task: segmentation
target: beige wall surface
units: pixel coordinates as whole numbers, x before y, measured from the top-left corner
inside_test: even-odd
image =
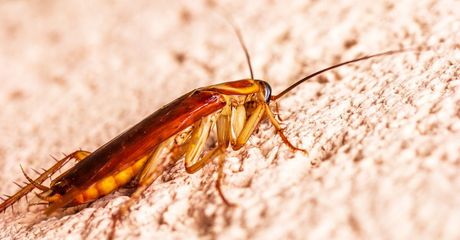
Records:
[[[405,47],[434,47],[433,51],[400,54],[371,60],[334,70],[303,84],[279,102],[286,134],[296,145],[309,150],[310,154],[293,153],[282,142],[268,122],[264,121],[242,150],[226,152],[224,188],[227,199],[239,205],[233,209],[223,204],[214,186],[217,175],[216,164],[210,164],[191,176],[186,173],[181,160],[148,188],[143,197],[132,206],[130,213],[117,228],[116,239],[319,239],[460,239],[460,2],[455,0],[349,1],[91,1],[5,1],[0,2],[0,193],[13,194],[17,189],[13,181],[24,182],[19,164],[33,177],[32,168],[46,168],[54,164],[50,155],[58,157],[80,148],[92,151],[157,109],[186,92],[202,86],[249,77],[243,54],[234,33],[225,19],[231,18],[242,31],[253,60],[255,77],[270,82],[275,94],[306,74],[333,64],[367,54]],[[108,233],[112,215],[128,197],[130,190],[124,189],[105,197],[86,207],[64,209],[49,217],[43,215],[43,206],[28,207],[24,199],[0,216],[0,239],[104,239]],[[31,193],[28,200],[36,201]]]

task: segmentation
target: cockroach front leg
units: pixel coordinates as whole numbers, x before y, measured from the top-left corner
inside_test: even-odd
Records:
[[[280,136],[283,142],[290,148],[294,151],[301,151],[305,153],[306,154],[308,154],[308,151],[304,149],[299,148],[295,146],[290,142],[286,136],[285,137],[284,131],[280,125],[280,124],[276,119],[268,104],[264,104],[265,110],[270,121],[273,125]]]
[[[187,149],[185,161],[185,167],[188,173],[193,173],[199,170],[210,161],[218,156],[219,159],[217,168],[218,176],[216,183],[216,187],[220,196],[225,204],[229,206],[235,206],[235,204],[229,202],[223,193],[221,186],[222,181],[224,177],[223,167],[225,158],[224,157],[225,150],[231,142],[233,149],[239,149],[246,143],[260,121],[263,117],[265,108],[262,103],[257,105],[248,118],[244,105],[240,105],[233,108],[230,106],[225,107],[219,115],[218,114],[216,125],[218,142],[216,147],[200,158],[204,148],[205,143],[209,135],[210,130],[214,124],[214,118],[217,116],[209,116],[202,119],[193,133]]]

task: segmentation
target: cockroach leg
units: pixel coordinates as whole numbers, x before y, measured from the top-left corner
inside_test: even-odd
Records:
[[[252,113],[247,120],[246,111],[242,105],[234,108],[236,110],[232,112],[231,120],[232,119],[236,120],[228,125],[218,126],[218,133],[224,131],[219,131],[219,127],[223,128],[232,129],[236,131],[232,137],[232,148],[236,150],[241,148],[247,142],[249,138],[252,134],[260,121],[264,115],[265,108],[264,107],[265,103],[259,103],[256,107],[252,112]],[[224,163],[225,157],[224,152],[226,147],[226,146],[216,148],[209,154],[209,158],[213,158],[217,156],[219,159],[217,169],[218,173],[218,177],[216,183],[216,187],[220,196],[224,203],[228,206],[233,207],[237,206],[237,204],[229,202],[223,193],[222,186],[222,182],[224,178]],[[230,143],[230,139],[222,137],[225,139],[223,142]]]
[[[34,206],[49,205],[49,203],[47,202],[40,202],[36,203],[32,203],[28,204],[29,207]]]
[[[217,117],[217,133],[218,145],[207,153],[201,158],[199,158],[202,154],[204,148],[204,144],[214,123],[214,116],[204,117],[194,130],[186,152],[185,168],[188,173],[194,173],[200,169],[209,162],[216,157],[219,157],[218,168],[218,178],[216,182],[216,187],[220,196],[225,204],[229,206],[235,206],[237,205],[229,202],[224,195],[221,187],[221,183],[224,176],[223,169],[225,157],[224,153],[231,140],[233,149],[239,149],[246,143],[260,121],[264,115],[264,103],[260,103],[255,107],[248,119],[243,105],[235,106],[232,111],[230,106],[225,107]],[[229,122],[231,118],[233,122]]]
[[[14,181],[13,183],[20,188],[24,187],[18,183]],[[26,184],[28,183],[26,182],[25,182]]]
[[[84,159],[91,154],[91,152],[83,150],[78,150],[68,155],[65,156],[71,158],[69,159],[73,159],[77,162],[78,162]],[[58,181],[60,180],[63,175],[64,177],[69,170],[70,172],[70,169],[68,170],[59,176],[52,180],[51,181],[51,185],[53,185]],[[51,175],[50,176],[51,178]]]
[[[285,137],[284,131],[280,125],[280,124],[275,118],[273,113],[267,104],[265,104],[266,112],[269,119],[275,128],[277,132],[280,136],[283,142],[294,151],[301,151],[305,153],[306,154],[308,154],[308,151],[304,149],[299,148],[295,146],[290,142],[286,136]]]
[[[170,161],[175,161],[175,159],[168,159],[166,156],[174,143],[174,136],[159,145],[149,157],[143,169],[140,174],[136,178],[138,182],[136,189],[131,195],[129,199],[120,206],[116,213],[112,215],[112,224],[108,239],[112,239],[115,237],[116,227],[117,223],[125,216],[129,213],[131,206],[141,197],[143,192],[163,173],[165,168],[172,162]]]
[[[37,188],[41,190],[46,188],[45,186],[41,185],[46,179],[55,173],[60,169],[67,163],[72,159],[79,159],[87,154],[89,152],[79,150],[67,155],[63,158],[55,163],[53,166],[46,170],[42,173],[34,180],[27,176],[26,177],[29,183],[22,188],[16,193],[10,197],[0,204],[0,212],[4,211],[15,203],[21,198],[29,193],[34,189]]]
[[[246,112],[244,105],[239,105],[237,106],[232,108],[231,119],[231,123],[230,127],[232,135],[231,140],[232,145],[236,144],[236,140],[240,134],[246,122],[247,115]]]
[[[162,163],[158,160],[160,160],[165,157],[168,153],[172,146],[174,142],[174,138],[172,137],[159,145],[155,150],[150,156],[143,169],[139,175],[139,185],[140,185],[144,184],[141,182],[145,182],[145,179],[149,178],[149,175],[154,174]]]
[[[217,145],[221,148],[226,149],[228,146],[230,142],[232,132],[231,125],[231,111],[232,111],[230,106],[227,106],[221,111],[220,116],[219,115],[216,122],[217,138]]]
[[[44,193],[41,194],[35,193],[36,197],[38,197],[40,200],[45,201],[49,204],[50,203],[58,201],[60,199],[57,195],[51,196],[45,196],[41,195]],[[46,193],[48,192],[43,192]]]
[[[185,166],[186,172],[190,174],[194,173],[200,169],[211,159],[209,158],[205,158],[199,159],[203,151],[210,132],[213,126],[215,121],[213,116],[207,116],[197,123],[196,127],[193,131],[190,139],[187,144],[185,154]]]
[[[192,133],[189,141],[185,147],[185,168],[188,174],[192,174],[199,170],[214,158],[219,157],[218,170],[218,178],[216,182],[216,187],[218,190],[220,196],[225,204],[229,206],[235,206],[235,204],[230,203],[225,197],[221,188],[221,181],[223,177],[224,155],[225,150],[230,143],[231,133],[231,125],[230,121],[232,112],[231,110],[231,106],[227,106],[218,114],[203,118],[196,126]],[[203,156],[200,158],[203,152],[205,143],[215,122],[216,126],[217,134],[217,146],[213,149],[209,151]],[[243,114],[247,114],[244,110]]]
[[[279,104],[277,101],[274,102],[275,108],[276,113],[274,114],[278,119],[281,123],[282,122],[285,121],[281,118]]]
[[[226,205],[230,207],[235,207],[238,205],[229,201],[228,201],[223,192],[222,187],[222,182],[224,178],[224,170],[223,172],[224,167],[224,163],[225,157],[223,151],[219,148],[216,154],[219,154],[218,159],[219,157],[218,166],[218,177],[216,181],[216,188],[221,198]]]
[[[72,158],[77,161],[80,161],[84,159],[91,154],[91,152],[83,150],[78,150],[74,152],[75,153],[70,154],[71,158]]]
[[[190,173],[193,173],[202,168],[207,163],[217,156],[219,158],[218,165],[218,178],[216,182],[216,187],[220,196],[225,204],[232,207],[237,205],[236,204],[229,202],[225,196],[222,189],[222,182],[225,175],[223,170],[225,157],[224,154],[226,148],[230,142],[233,149],[237,150],[246,144],[250,137],[265,114],[266,113],[270,121],[274,126],[284,143],[288,145],[292,150],[307,152],[307,151],[294,146],[286,137],[279,123],[276,119],[268,104],[261,102],[256,104],[255,109],[251,110],[251,115],[247,117],[247,111],[243,105],[240,105],[233,108],[231,112],[231,116],[225,115],[227,110],[226,108],[223,109],[221,114],[218,119],[217,124],[218,146],[209,152],[203,157],[195,162],[192,166],[185,166],[188,170],[192,169],[194,171],[186,171]],[[202,148],[198,150],[194,149],[197,155],[201,155]],[[203,132],[201,137],[207,137]],[[230,135],[232,139],[230,140]]]
[[[265,111],[264,105],[266,104],[261,103],[257,105],[257,106],[247,120],[245,124],[237,138],[234,144],[232,144],[232,149],[236,150],[240,149],[249,139],[249,138],[254,131],[260,121],[264,115],[264,109]]]
[[[20,167],[23,174],[29,183],[33,184],[36,188],[42,191],[47,191],[51,188],[49,188],[36,182],[27,175],[24,170],[21,164]]]

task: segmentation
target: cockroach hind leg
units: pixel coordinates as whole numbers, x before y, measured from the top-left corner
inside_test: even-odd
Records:
[[[44,196],[44,194],[49,194],[49,191],[44,191],[46,192],[39,193],[35,193],[35,196],[41,200],[47,202],[48,204],[56,201],[59,200],[59,197],[55,196],[57,197]]]
[[[99,211],[96,209],[94,209],[90,215],[85,221],[85,226],[81,233],[81,239],[87,240],[85,239],[90,239],[89,236],[91,232],[92,226],[91,228],[91,223],[96,216],[96,213]],[[105,208],[108,204],[108,203],[103,207]]]
[[[32,167],[32,171],[33,171],[38,175],[44,174],[42,173],[37,170],[33,168]]]
[[[12,182],[20,189],[22,189],[24,186],[21,185],[15,181]]]
[[[68,155],[57,161],[54,165],[40,173],[38,177],[34,180],[27,175],[22,167],[20,167],[29,183],[24,186],[18,191],[14,194],[10,196],[6,194],[7,199],[3,201],[0,205],[0,213],[5,211],[7,208],[11,207],[23,197],[28,194],[36,188],[46,192],[50,189],[47,187],[42,185],[42,183],[54,174],[66,164],[69,160],[73,159],[80,160],[86,157],[90,152],[78,150]]]
[[[50,205],[49,204],[48,202],[37,202],[35,203],[28,203],[27,209],[29,210],[31,207],[40,206]]]
[[[21,164],[20,166],[21,170],[23,174],[29,183],[30,183],[36,188],[42,191],[48,191],[49,189],[49,188],[36,182],[26,174]]]
[[[226,198],[224,193],[222,189],[222,182],[225,176],[224,173],[223,168],[224,170],[224,159],[225,161],[224,153],[221,151],[219,154],[218,159],[219,157],[218,166],[218,177],[216,181],[216,188],[218,192],[220,197],[225,204],[226,205],[229,207],[236,207],[239,205],[238,204],[228,201],[228,199]]]
[[[110,231],[107,238],[111,240],[115,238],[117,224],[122,222],[121,221],[124,217],[128,215],[130,211],[130,207],[137,201],[145,190],[150,184],[147,184],[143,185],[141,181],[140,184],[141,184],[126,202],[122,203],[118,210],[113,214],[111,218],[112,220],[111,226],[109,231]],[[149,181],[153,182],[153,180],[149,178]]]
[[[145,164],[144,168],[139,174],[138,185],[135,191],[131,194],[130,198],[126,202],[122,203],[118,210],[112,215],[112,223],[109,231],[108,239],[114,239],[115,237],[117,224],[130,212],[130,208],[142,195],[147,188],[163,173],[165,169],[173,159],[166,160],[159,162],[165,157],[164,154],[165,150],[169,149],[171,144],[174,142],[174,138],[170,138],[170,139],[164,142],[151,154],[150,155],[148,160]]]
[[[81,150],[78,150],[69,155],[72,158],[78,161],[80,161],[84,159],[89,155],[91,154],[91,152],[83,150],[79,149]]]
[[[124,204],[111,216],[112,222],[110,227],[110,231],[108,236],[107,239],[111,240],[115,238],[116,230],[117,225],[122,222],[123,217],[127,215],[129,211],[129,207],[127,208],[122,207],[126,204]]]

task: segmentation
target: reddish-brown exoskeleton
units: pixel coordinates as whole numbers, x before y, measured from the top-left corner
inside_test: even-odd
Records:
[[[288,140],[270,107],[270,103],[276,101],[303,82],[329,70],[351,63],[375,57],[402,52],[407,50],[389,51],[359,58],[334,65],[304,77],[274,97],[270,85],[266,81],[254,79],[248,51],[244,45],[241,35],[237,30],[237,35],[246,55],[252,78],[222,83],[193,90],[161,108],[137,124],[92,152],[79,150],[61,159],[35,179],[32,179],[24,173],[29,183],[21,188],[18,192],[7,199],[0,206],[0,213],[36,188],[42,192],[36,195],[49,204],[45,212],[49,214],[59,208],[68,207],[91,202],[135,180],[136,188],[130,200],[120,208],[116,221],[153,181],[162,173],[169,162],[165,161],[165,155],[175,149],[174,161],[185,155],[185,168],[188,173],[196,172],[213,159],[218,158],[218,177],[216,184],[218,192],[225,203],[231,205],[223,195],[220,185],[223,175],[223,167],[224,155],[228,148],[236,150],[245,145],[261,120],[267,117],[285,144],[294,150],[307,151],[296,147]],[[74,166],[51,181],[49,187],[41,184],[72,159],[78,161]],[[212,129],[216,129],[217,143],[214,148],[204,153],[206,143]]]

